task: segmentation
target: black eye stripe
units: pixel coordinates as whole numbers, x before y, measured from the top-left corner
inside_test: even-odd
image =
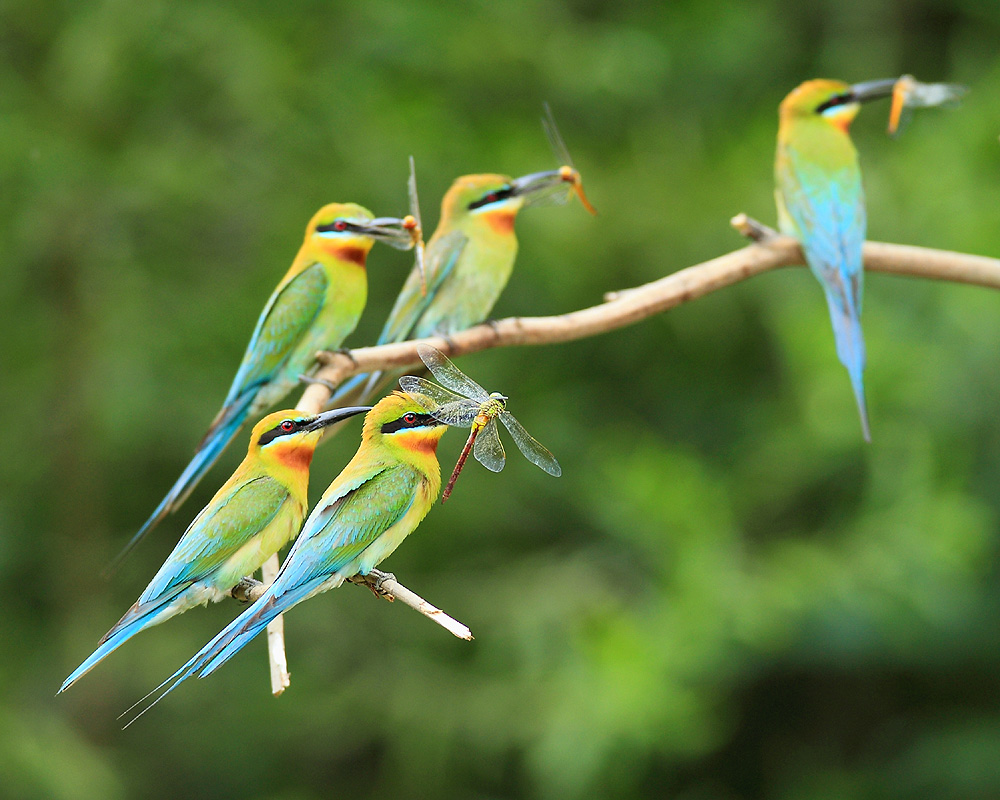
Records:
[[[827,109],[852,102],[855,100],[853,93],[847,92],[832,97],[817,107],[816,113],[822,113]]]
[[[381,426],[381,432],[384,434],[390,434],[400,430],[425,426],[432,426],[441,424],[429,414],[422,413],[413,415],[415,418],[413,422],[407,422],[405,418],[408,414],[390,422],[386,423]]]
[[[490,191],[481,198],[473,202],[468,205],[468,210],[472,210],[497,202],[507,199],[515,194],[514,187],[506,186],[499,189]]]
[[[330,223],[323,225],[317,225],[315,229],[318,232],[341,232],[348,231],[357,232],[360,230],[359,226],[342,219],[336,219]]]
[[[279,437],[292,434],[300,430],[302,423],[293,419],[294,424],[291,430],[286,431],[282,429],[282,424],[288,420],[283,420],[274,427],[268,430],[261,435],[258,444],[262,446],[267,444]]]

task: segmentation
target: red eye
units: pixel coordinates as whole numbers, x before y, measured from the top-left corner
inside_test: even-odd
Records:
[[[339,231],[343,231],[347,229],[347,223],[343,220],[338,219],[334,222],[333,226],[334,230]]]
[[[498,197],[496,193],[490,193],[485,198],[488,203],[492,203],[496,201]]]
[[[417,418],[416,413],[410,412],[404,415],[403,419],[406,423],[411,425],[416,422]]]
[[[290,420],[284,420],[280,425],[281,429],[285,432],[290,432],[295,429],[295,425],[294,421]]]

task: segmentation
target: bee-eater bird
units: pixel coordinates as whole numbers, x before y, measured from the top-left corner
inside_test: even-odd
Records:
[[[435,449],[447,426],[436,420],[408,395],[397,391],[379,401],[366,415],[361,444],[357,452],[312,510],[275,580],[254,603],[160,686],[171,684],[159,699],[193,674],[201,678],[215,671],[267,627],[271,620],[312,596],[340,586],[347,579],[357,574],[366,575],[397,548],[406,536],[414,530],[433,505],[440,489],[440,471]]]
[[[865,101],[892,96],[895,78],[852,85],[832,80],[811,80],[800,85],[782,101],[779,111],[779,129],[775,170],[777,214],[782,232],[799,239],[810,269],[824,288],[833,326],[838,357],[848,371],[858,406],[865,440],[871,441],[863,381],[865,349],[860,322],[863,280],[862,248],[866,233],[866,215],[857,153],[849,137],[849,126]]]
[[[396,301],[378,340],[379,345],[438,335],[447,336],[484,321],[489,314],[511,275],[518,247],[514,226],[519,211],[527,205],[556,197],[564,187],[583,197],[579,184],[579,174],[571,168],[564,168],[530,174],[514,179],[504,175],[488,174],[462,176],[455,180],[443,198],[439,224],[427,244],[424,259],[425,293],[419,271],[415,268],[410,273]],[[370,396],[381,381],[381,374],[356,376],[341,386],[335,394],[336,401],[366,384],[361,396]]]
[[[290,268],[271,295],[258,320],[228,395],[190,462],[168,493],[119,556],[121,560],[165,515],[177,509],[239,431],[247,419],[257,415],[286,396],[299,382],[300,375],[312,367],[316,351],[339,347],[356,326],[367,300],[366,258],[376,240],[403,250],[412,247],[412,239],[401,218],[374,218],[370,211],[356,204],[329,204],[320,209],[308,224],[302,245]]]
[[[137,601],[100,641],[98,648],[66,679],[59,691],[65,690],[100,661],[139,632],[194,607],[223,599],[246,576],[252,575],[272,554],[277,552],[297,534],[306,512],[309,469],[314,450],[328,425],[369,410],[365,407],[352,407],[311,415],[294,410],[275,412],[263,418],[253,429],[247,456],[206,507],[197,516]]]

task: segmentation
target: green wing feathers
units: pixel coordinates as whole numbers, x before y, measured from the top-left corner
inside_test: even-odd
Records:
[[[320,314],[325,302],[329,281],[323,266],[317,262],[300,272],[275,292],[259,319],[230,392],[230,398],[237,397],[249,388],[272,378],[279,370]]]

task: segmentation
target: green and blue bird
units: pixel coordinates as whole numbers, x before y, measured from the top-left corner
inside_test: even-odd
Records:
[[[118,557],[126,555],[160,520],[179,507],[247,421],[283,399],[299,382],[301,375],[313,367],[316,351],[338,348],[357,325],[367,299],[366,257],[377,240],[400,249],[409,249],[413,243],[410,232],[403,227],[403,219],[377,218],[360,205],[334,203],[322,207],[308,223],[303,243],[290,268],[271,295],[258,320],[237,373],[222,406],[196,450],[195,455],[165,497]]]
[[[379,345],[434,336],[448,336],[484,321],[488,316],[511,275],[518,249],[514,228],[516,217],[525,206],[541,202],[562,202],[568,195],[561,190],[575,191],[588,210],[593,211],[583,192],[579,172],[565,165],[559,169],[534,173],[517,178],[495,174],[466,175],[455,180],[443,198],[439,223],[426,248],[423,274],[415,267],[408,276],[377,341]],[[364,386],[360,396],[369,397],[384,380],[380,372],[373,375],[359,375],[342,385],[333,398],[339,400]]]
[[[205,677],[220,667],[267,627],[270,621],[304,600],[337,587],[355,574],[367,575],[415,529],[433,505],[441,485],[436,449],[447,426],[437,421],[410,396],[398,391],[380,400],[366,415],[360,448],[313,509],[275,579],[256,601],[159,687],[170,685],[157,701],[190,676]]]
[[[314,451],[327,426],[370,409],[357,406],[311,415],[293,410],[276,412],[264,417],[253,429],[247,456],[209,503],[197,516],[137,601],[100,641],[99,646],[65,681],[59,691],[65,690],[112,652],[141,631],[199,605],[221,601],[246,576],[251,575],[298,533],[305,515],[310,465]]]
[[[863,378],[865,347],[860,323],[863,283],[862,247],[866,236],[866,217],[858,155],[849,135],[849,127],[864,102],[891,96],[896,82],[895,78],[852,85],[834,80],[809,80],[792,91],[780,104],[775,177],[779,225],[782,232],[800,240],[808,265],[825,290],[839,358],[848,371],[859,410],[864,438],[871,441]]]

